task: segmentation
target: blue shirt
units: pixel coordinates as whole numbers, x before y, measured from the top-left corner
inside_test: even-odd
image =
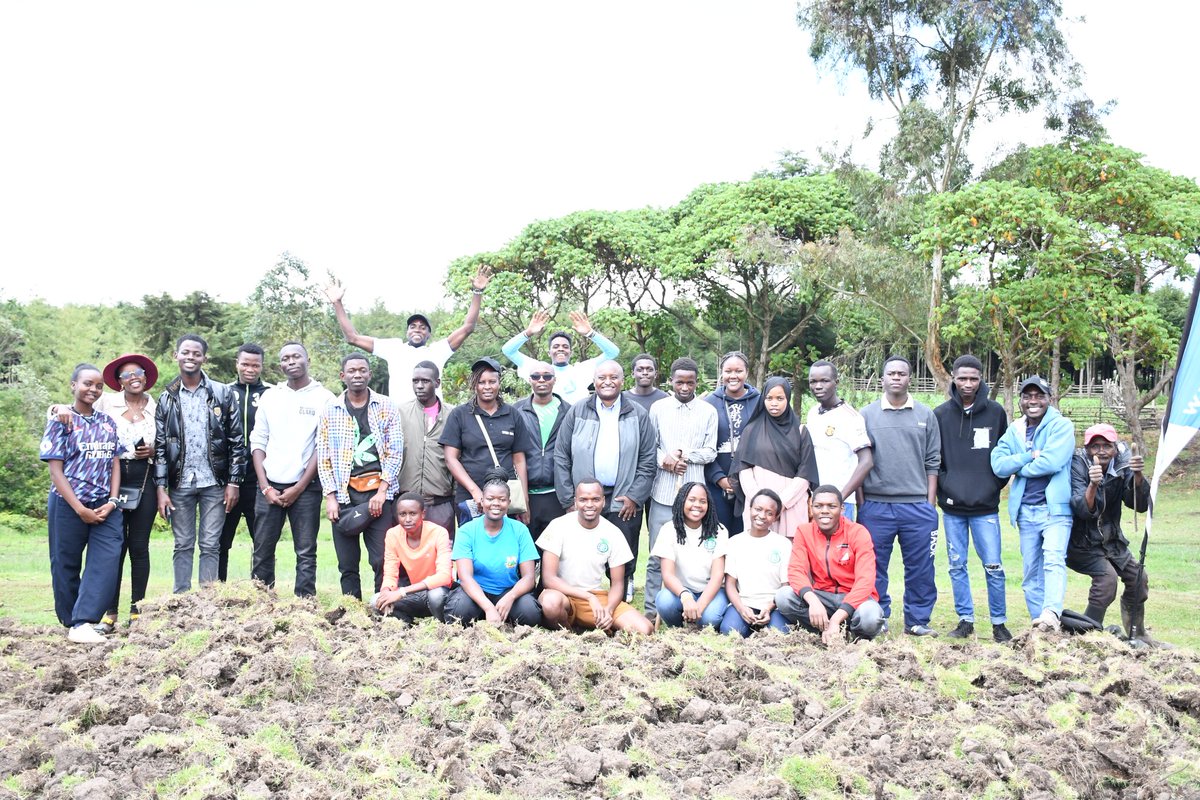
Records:
[[[620,453],[619,417],[621,408],[621,396],[619,395],[610,408],[606,408],[598,396],[595,401],[599,422],[599,426],[593,458],[594,477],[605,487],[614,487],[617,481]]]
[[[54,418],[48,421],[41,441],[39,458],[43,461],[62,461],[64,475],[79,501],[86,504],[111,497],[117,487],[112,486],[113,460],[126,449],[119,443],[115,423],[107,414],[96,410],[91,416],[83,416],[74,411],[70,428]]]
[[[452,553],[452,560],[469,559],[474,562],[474,579],[488,595],[500,595],[512,588],[520,578],[519,565],[528,561],[537,561],[540,557],[528,529],[523,523],[506,517],[500,531],[495,535],[490,535],[484,527],[485,517],[478,517],[460,528],[455,537]]]
[[[1038,505],[1047,505],[1046,490],[1050,480],[1049,476],[1028,477],[1021,499],[1020,504],[1033,506]],[[1037,424],[1026,428],[1025,441],[1027,451],[1032,448],[1033,438],[1037,429]]]

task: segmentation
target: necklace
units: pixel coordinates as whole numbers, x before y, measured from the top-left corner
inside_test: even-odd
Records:
[[[131,422],[137,422],[142,420],[144,416],[144,411],[148,403],[149,398],[143,395],[140,406],[136,406],[130,399],[129,395],[126,393],[125,398]]]

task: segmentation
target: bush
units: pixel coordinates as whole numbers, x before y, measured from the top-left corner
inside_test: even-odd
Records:
[[[14,388],[0,389],[0,511],[7,511],[44,518],[49,481],[47,469],[38,458],[40,434],[31,431],[26,412],[26,403],[22,393]]]

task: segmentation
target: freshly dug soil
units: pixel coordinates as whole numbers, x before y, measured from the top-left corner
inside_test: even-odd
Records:
[[[1131,650],[1107,633],[1084,637],[1018,636],[1012,646],[898,638],[823,649],[809,635],[765,632],[745,641],[684,630],[637,638],[479,626],[466,630],[429,621],[413,626],[370,616],[354,602],[324,611],[313,602],[272,597],[246,582],[145,603],[143,618],[99,647],[72,646],[59,629],[23,627],[0,618],[0,797],[132,798],[569,797],[1159,798],[1200,797],[1200,666],[1191,650]]]

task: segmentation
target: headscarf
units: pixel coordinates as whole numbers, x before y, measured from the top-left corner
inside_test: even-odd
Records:
[[[812,441],[807,429],[799,420],[791,406],[792,393],[790,382],[781,377],[771,377],[764,383],[759,404],[743,429],[736,457],[738,470],[756,465],[787,478],[803,477],[813,485],[818,484],[818,474]],[[776,387],[781,387],[787,400],[785,411],[778,417],[773,417],[766,411],[766,396]]]

